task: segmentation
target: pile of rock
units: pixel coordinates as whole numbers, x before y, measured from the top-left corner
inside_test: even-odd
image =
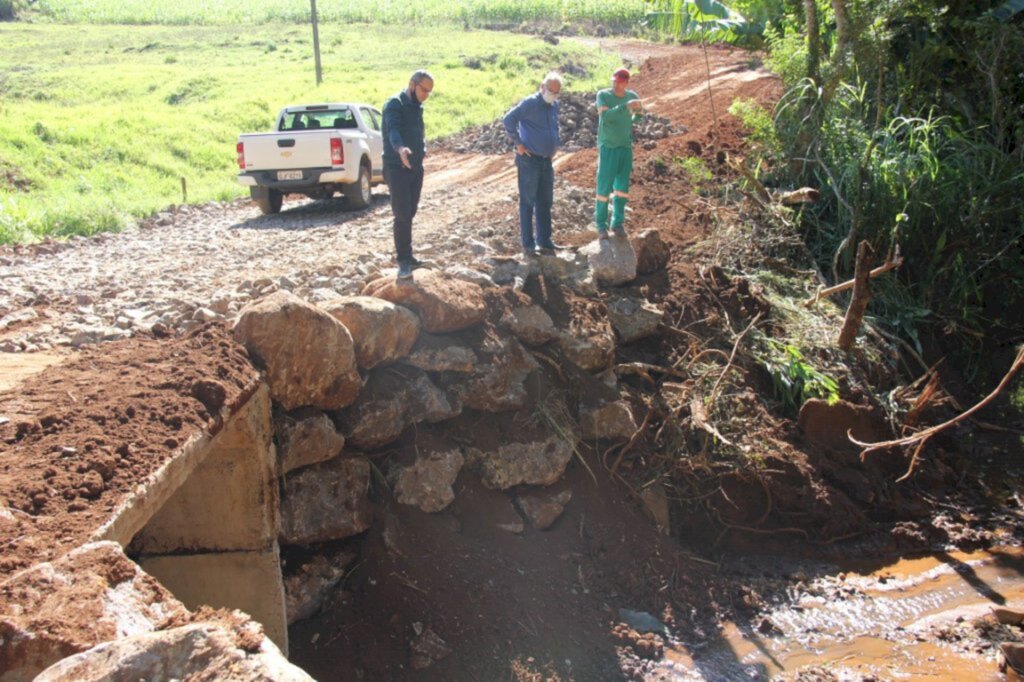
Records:
[[[597,142],[597,124],[598,118],[594,95],[589,94],[566,92],[560,100],[559,127],[563,151],[573,151],[595,147]],[[440,147],[464,153],[499,154],[512,152],[512,145],[500,119],[489,124],[473,128],[441,140],[437,143]],[[686,127],[675,125],[668,119],[646,113],[641,120],[634,124],[634,140],[640,143],[650,142],[686,132]]]
[[[559,355],[585,372],[610,375],[617,345],[658,333],[662,312],[644,299],[613,291],[607,306],[597,296],[599,284],[617,285],[635,279],[639,262],[647,272],[666,266],[668,251],[656,232],[649,231],[629,240],[600,241],[576,253],[495,262],[491,275],[417,270],[411,283],[384,276],[367,281],[360,295],[335,297],[316,305],[280,290],[242,309],[233,333],[263,370],[273,401],[281,496],[281,543],[286,546],[312,547],[362,533],[375,522],[374,506],[368,495],[373,467],[385,473],[396,501],[435,514],[455,500],[455,480],[466,471],[490,489],[516,489],[517,507],[524,521],[542,530],[555,522],[571,499],[571,491],[544,491],[561,478],[580,440],[628,440],[637,427],[630,409],[613,385],[584,405],[561,405],[553,411],[566,416],[566,424],[537,428],[499,446],[473,442],[417,443],[415,458],[384,455],[410,426],[453,420],[466,409],[496,414],[512,413],[527,406],[527,381],[542,368],[532,350]],[[286,566],[286,598],[290,623],[315,614],[354,556]],[[579,303],[560,326],[542,303],[518,291],[530,277],[544,277],[547,290],[559,289]],[[521,533],[525,524],[514,519],[502,528]],[[513,285],[513,291],[499,289],[498,283]]]
[[[243,307],[233,332],[262,371],[273,402],[273,424],[280,503],[279,541],[284,546],[313,548],[312,559],[284,566],[285,602],[289,624],[316,614],[357,557],[332,542],[366,532],[377,519],[369,494],[372,470],[383,472],[396,502],[435,514],[454,502],[457,478],[474,475],[485,488],[513,491],[514,505],[495,521],[497,532],[524,533],[527,524],[542,531],[557,523],[574,495],[560,480],[580,442],[626,441],[638,428],[632,410],[617,388],[613,367],[617,346],[658,333],[662,311],[636,294],[610,288],[598,296],[598,285],[614,286],[666,266],[669,251],[652,230],[633,239],[596,242],[577,253],[494,261],[491,273],[417,271],[412,282],[372,276],[357,296],[326,296],[318,306],[280,288]],[[0,655],[2,680],[79,680],[172,678],[309,680],[305,673],[290,665],[256,622],[241,612],[190,611],[112,541],[84,545],[58,560],[33,566],[0,584]],[[467,408],[515,423],[515,436],[503,440],[463,438],[417,439],[415,453],[387,455],[409,426],[454,420]],[[552,420],[526,427],[519,411],[530,406],[527,386],[553,356],[561,374],[571,368],[592,384],[577,404],[566,404],[561,391],[546,406]],[[423,668],[451,653],[446,641],[422,624],[410,644],[412,667]],[[543,277],[544,300],[523,294],[523,282]],[[550,299],[572,303],[555,311]]]

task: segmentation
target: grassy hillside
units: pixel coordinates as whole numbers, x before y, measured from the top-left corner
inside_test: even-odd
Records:
[[[615,62],[609,57],[565,40],[555,47],[532,37],[441,26],[409,27],[324,23],[320,34],[325,83],[316,88],[309,27],[284,22],[242,26],[113,26],[0,23],[0,184],[0,243],[116,229],[129,219],[182,200],[181,179],[186,178],[189,202],[231,198],[245,194],[235,182],[234,140],[239,132],[268,129],[281,105],[314,101],[365,101],[378,105],[405,85],[410,72],[422,66],[434,72],[437,88],[426,109],[428,136],[437,137],[496,118],[514,101],[531,91],[547,69],[567,67],[600,75],[596,78],[567,78],[570,89],[592,89],[604,83]]]
[[[363,22],[402,24],[411,22],[446,23],[457,21],[473,25],[495,22],[499,23],[588,21],[607,24],[634,23],[643,17],[645,0],[460,0],[456,3],[449,0],[318,0],[318,14],[325,22]],[[47,18],[62,22],[137,24],[183,24],[294,22],[308,22],[311,3],[307,0],[224,0],[214,3],[203,0],[180,0],[176,2],[154,2],[150,0],[39,0],[31,5],[23,3],[22,13],[37,19]]]

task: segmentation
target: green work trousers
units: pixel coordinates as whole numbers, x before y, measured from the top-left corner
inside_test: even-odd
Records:
[[[633,161],[633,151],[631,146],[610,148],[599,146],[599,154],[596,189],[595,221],[599,232],[606,232],[608,228],[609,199],[612,204],[612,213],[611,228],[619,230],[623,227]]]

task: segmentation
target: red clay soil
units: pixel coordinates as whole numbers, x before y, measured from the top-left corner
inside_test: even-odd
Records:
[[[138,338],[91,347],[73,360],[49,368],[0,395],[0,443],[0,581],[21,568],[59,556],[89,540],[92,534],[109,519],[116,506],[168,460],[178,447],[202,431],[215,432],[221,427],[220,410],[242,404],[259,379],[243,348],[236,344],[222,325],[208,325],[181,339]]]

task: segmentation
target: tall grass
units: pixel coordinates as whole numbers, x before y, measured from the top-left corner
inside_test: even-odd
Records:
[[[548,22],[553,23],[586,21],[619,25],[634,24],[643,18],[645,0],[320,0],[317,4],[319,18],[326,22],[370,22],[382,24],[441,23],[461,22],[475,26],[490,23]],[[39,0],[34,6],[34,15],[62,22],[117,24],[258,24],[270,22],[307,22],[311,8],[308,0],[224,0],[214,3],[203,0],[183,0],[173,3],[148,0]]]
[[[897,115],[891,108],[879,113],[866,87],[843,83],[828,97],[812,82],[804,81],[789,91],[776,107],[776,129],[792,161],[776,168],[777,180],[823,187],[822,201],[803,212],[809,243],[827,272],[843,280],[852,270],[857,241],[870,240],[880,259],[898,244],[906,258],[899,285],[884,285],[872,308],[879,319],[920,349],[920,326],[927,323],[945,335],[956,337],[965,349],[980,349],[986,333],[994,329],[1019,327],[1020,320],[1009,319],[1024,287],[1024,164],[994,144],[987,130],[967,128],[951,116],[942,116],[929,109],[916,116]]]
[[[618,62],[594,49],[566,41],[556,46],[523,35],[433,27],[414,28],[326,24],[320,28],[325,83],[316,88],[309,27],[271,23],[240,30],[233,26],[181,27],[155,26],[129,27],[75,26],[0,23],[0,175],[0,243],[113,229],[169,204],[182,202],[181,180],[186,179],[189,202],[232,199],[245,193],[236,182],[234,143],[238,133],[269,129],[280,106],[313,101],[360,101],[382,106],[385,99],[405,86],[410,73],[420,67],[433,71],[437,86],[425,112],[428,135],[435,138],[496,119],[513,102],[536,88],[536,82],[548,70],[571,66],[584,72],[608,73]],[[605,80],[566,76],[569,88],[594,89]],[[502,68],[501,55],[516,55],[515,68]]]

